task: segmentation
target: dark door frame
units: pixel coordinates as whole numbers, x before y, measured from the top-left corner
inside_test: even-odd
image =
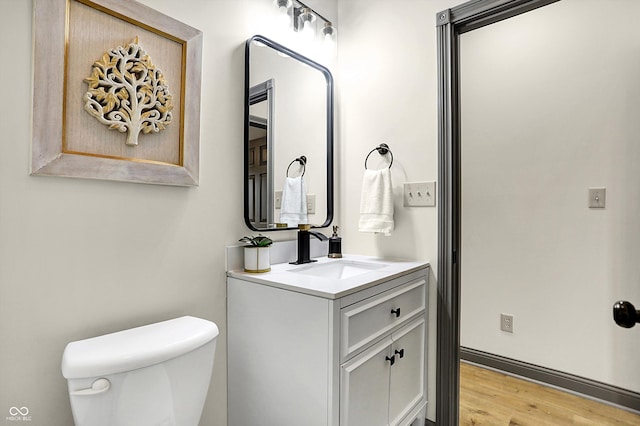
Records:
[[[461,175],[460,154],[459,40],[459,35],[555,2],[560,0],[473,0],[436,14],[438,71],[438,127],[439,157],[438,244],[437,379],[436,402],[437,426],[458,426],[459,415],[460,305],[459,257],[460,253],[460,179]]]

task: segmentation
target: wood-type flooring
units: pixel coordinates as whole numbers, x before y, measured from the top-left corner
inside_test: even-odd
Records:
[[[552,388],[486,369],[464,362],[460,362],[460,426],[474,425],[495,426],[562,426],[566,425],[605,426],[611,425],[622,426],[640,426],[640,415],[602,403],[587,399]]]

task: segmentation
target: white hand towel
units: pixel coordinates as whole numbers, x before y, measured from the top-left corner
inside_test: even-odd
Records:
[[[287,177],[284,184],[282,196],[280,223],[286,223],[290,227],[296,227],[300,224],[304,224],[308,223],[306,196],[307,192],[305,183],[302,176],[296,177]]]
[[[394,211],[393,202],[393,192],[391,178],[391,173],[389,168],[378,170],[372,170],[366,169],[364,174],[363,181],[360,209],[359,232],[369,232],[382,233],[388,237],[394,229],[394,222],[393,215]]]

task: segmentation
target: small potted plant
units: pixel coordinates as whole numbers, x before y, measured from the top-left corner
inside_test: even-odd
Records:
[[[245,236],[238,241],[247,243],[244,248],[244,271],[252,273],[261,273],[271,271],[270,258],[270,247],[273,242],[270,238],[262,235],[255,236]]]

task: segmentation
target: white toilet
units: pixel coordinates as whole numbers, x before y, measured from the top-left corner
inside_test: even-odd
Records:
[[[72,411],[76,426],[198,426],[212,373],[218,328],[215,323],[194,317],[186,316],[179,318],[70,343],[65,348],[62,361],[62,374],[67,379]]]

